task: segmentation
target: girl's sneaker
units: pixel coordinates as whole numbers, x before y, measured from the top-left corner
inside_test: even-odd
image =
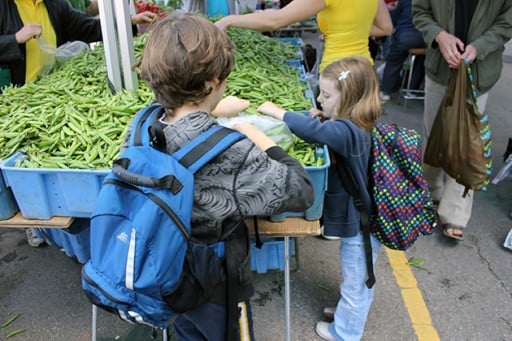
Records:
[[[27,241],[30,246],[34,247],[38,247],[45,242],[43,238],[41,238],[38,236],[33,228],[27,228],[26,231]]]

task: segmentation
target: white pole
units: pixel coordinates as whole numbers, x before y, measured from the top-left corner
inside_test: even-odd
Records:
[[[99,0],[98,4],[99,8],[99,13],[102,30],[102,34],[107,70],[108,81],[112,91],[114,92],[122,88],[122,84],[119,61],[118,44],[113,11],[112,0]]]
[[[132,68],[135,62],[133,44],[133,37],[131,19],[129,3],[126,1],[116,1],[114,10],[115,10],[119,45],[119,49],[121,57],[124,86],[127,90],[134,91],[137,89],[138,85],[136,72]]]

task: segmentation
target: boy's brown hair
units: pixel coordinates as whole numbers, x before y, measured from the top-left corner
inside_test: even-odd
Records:
[[[370,131],[381,112],[381,104],[379,96],[379,80],[373,65],[366,58],[359,56],[355,56],[346,58],[333,62],[324,69],[322,73],[322,77],[336,81],[336,88],[340,93],[340,101],[337,106],[337,109],[332,118],[335,119],[339,117],[352,120],[356,125]]]
[[[186,103],[200,103],[213,90],[206,87],[205,82],[218,78],[221,83],[226,79],[234,67],[234,61],[232,44],[226,34],[205,18],[199,15],[191,13],[179,13],[175,12],[155,25],[147,41],[141,62],[141,76],[148,84],[153,91],[157,100],[164,108],[172,110]]]

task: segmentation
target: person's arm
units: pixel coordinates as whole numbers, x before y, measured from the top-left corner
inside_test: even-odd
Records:
[[[227,96],[220,101],[210,114],[216,117],[232,117],[237,115],[248,107],[250,106],[250,101],[233,96]]]
[[[86,13],[92,16],[96,16],[99,15],[99,11],[98,0],[92,0],[86,8]]]
[[[393,29],[393,25],[389,11],[384,1],[385,0],[379,0],[378,5],[377,12],[370,30],[370,36],[375,37],[391,36]]]
[[[512,37],[512,1],[506,1],[501,9],[500,14],[495,19],[491,28],[490,28],[476,39],[468,44],[461,57],[463,59],[467,58],[471,62],[475,59],[485,59],[487,55],[503,47]]]
[[[422,33],[427,46],[430,46],[435,49],[439,49],[447,64],[452,68],[457,68],[459,65],[461,57],[461,53],[459,52],[464,50],[464,44],[460,39],[449,33],[434,19],[433,13],[434,9],[429,1],[421,0],[413,0],[412,8],[413,16],[413,22],[417,29]]]
[[[437,44],[435,40],[438,35],[444,30],[434,18],[433,15],[433,10],[431,4],[429,0],[412,0],[412,9],[413,23],[417,29],[421,32],[427,45],[436,48]]]
[[[20,29],[14,34],[10,34],[0,35],[0,63],[5,63],[23,59],[24,57],[19,47],[20,44],[25,44],[29,40],[37,37],[41,35],[42,31],[41,25],[34,23],[28,23]]]
[[[232,127],[232,129],[236,130],[245,135],[262,151],[265,152],[270,148],[276,146],[276,144],[271,138],[266,135],[262,131],[252,124],[246,123],[240,123],[242,124],[237,124]]]
[[[223,17],[215,23],[220,29],[225,30],[231,26],[253,29],[260,31],[273,31],[287,26],[294,23],[302,21],[316,14],[326,7],[326,3],[325,0],[294,0],[286,6],[276,11],[267,11],[257,12],[241,15],[231,15]]]

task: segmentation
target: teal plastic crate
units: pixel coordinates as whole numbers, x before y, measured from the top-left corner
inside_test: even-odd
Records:
[[[261,274],[265,273],[269,270],[277,270],[284,271],[285,264],[284,253],[284,238],[260,238],[263,243],[261,250],[256,247],[254,238],[251,241],[251,270]],[[289,248],[290,256],[295,255],[295,238],[289,238]]]
[[[324,201],[324,195],[327,188],[328,169],[330,165],[330,159],[327,146],[316,147],[316,158],[322,157],[324,160],[324,164],[320,166],[306,166],[305,168],[312,181],[315,197],[313,205],[304,212],[286,212],[279,214],[271,215],[268,220],[276,222],[283,221],[288,217],[302,217],[306,220],[319,220],[322,214]]]
[[[90,170],[56,169],[41,168],[41,169],[15,167],[16,161],[27,156],[18,152],[2,162],[0,166],[7,186],[10,187],[22,215],[25,219],[36,219],[47,220],[55,216],[68,216],[80,218],[89,218],[92,214],[101,186],[109,170]]]

